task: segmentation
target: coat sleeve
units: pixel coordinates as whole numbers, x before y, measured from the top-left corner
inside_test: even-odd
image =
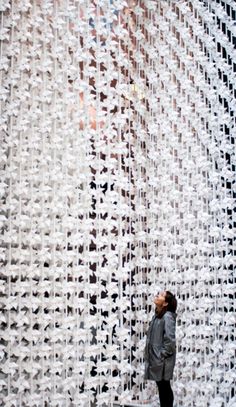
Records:
[[[164,332],[163,341],[163,345],[161,351],[161,355],[164,359],[170,356],[175,352],[176,346],[176,338],[175,334],[176,326],[176,322],[175,317],[168,313],[168,316],[166,313],[165,315]]]

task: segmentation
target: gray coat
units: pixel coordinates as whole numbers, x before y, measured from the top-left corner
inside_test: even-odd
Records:
[[[172,379],[176,356],[176,341],[175,337],[176,319],[176,314],[172,312],[168,311],[159,319],[155,313],[152,319],[147,334],[146,344],[144,353],[145,369],[144,379],[149,380],[159,381],[163,379],[168,380]]]

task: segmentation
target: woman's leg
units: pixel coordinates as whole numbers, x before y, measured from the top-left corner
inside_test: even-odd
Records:
[[[159,392],[160,406],[163,407],[173,407],[173,402],[174,398],[173,396],[173,392],[171,388],[170,381],[167,381],[164,380],[156,382],[158,387]]]

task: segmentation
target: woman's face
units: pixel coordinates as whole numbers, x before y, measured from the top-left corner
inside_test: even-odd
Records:
[[[165,291],[162,292],[158,295],[154,297],[154,303],[159,310],[163,309],[164,307],[168,305],[168,304],[165,299],[165,295],[166,295]]]

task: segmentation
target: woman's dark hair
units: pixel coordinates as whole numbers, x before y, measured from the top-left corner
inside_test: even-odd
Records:
[[[168,304],[167,309],[167,311],[175,312],[177,308],[177,300],[175,296],[169,291],[166,291],[165,294],[165,299]]]

